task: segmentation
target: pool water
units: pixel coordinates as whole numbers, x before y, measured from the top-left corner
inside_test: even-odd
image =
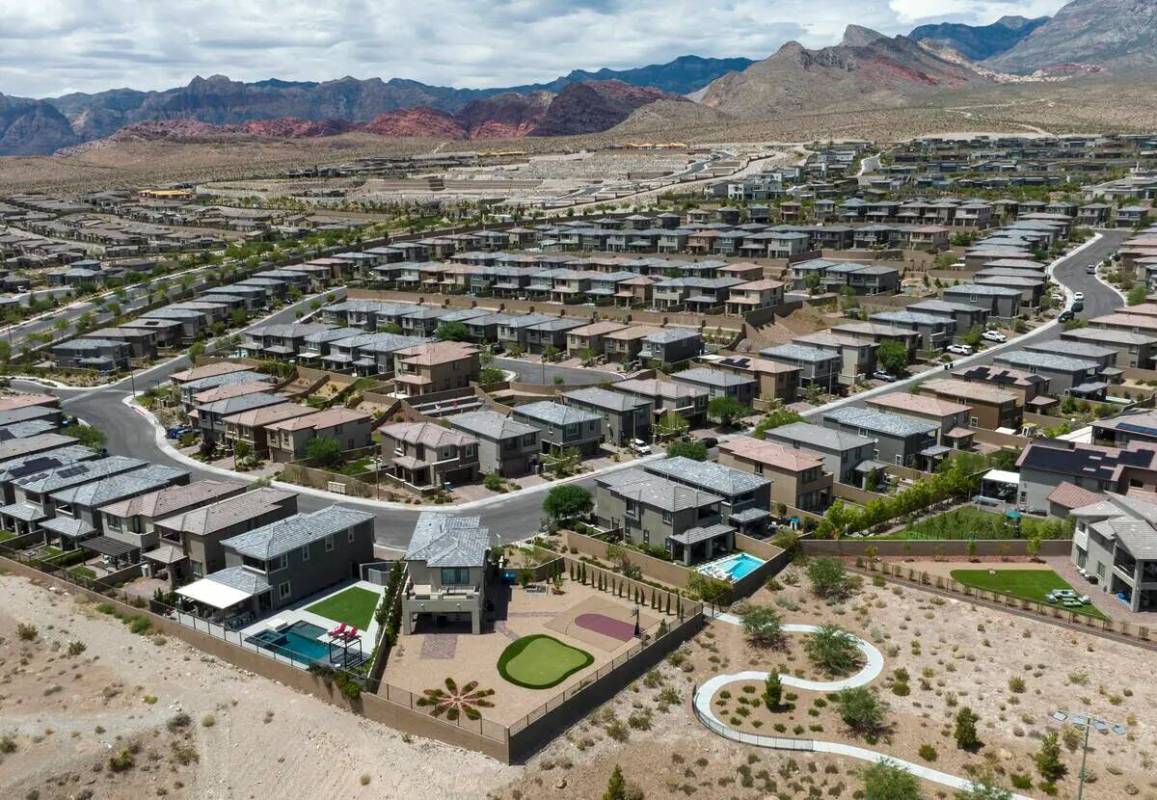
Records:
[[[318,639],[327,632],[322,628],[304,621],[299,621],[282,631],[264,631],[247,639],[252,643],[269,650],[282,654],[294,657],[298,660],[310,663],[319,662],[330,663],[330,651],[327,644]]]
[[[764,564],[763,560],[745,553],[736,553],[722,559],[702,565],[698,568],[700,572],[734,582],[739,581]]]

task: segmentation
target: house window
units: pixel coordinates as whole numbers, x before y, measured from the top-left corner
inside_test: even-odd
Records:
[[[326,552],[334,551],[334,538],[332,534],[325,537],[325,543],[324,547]]]
[[[278,593],[279,599],[284,600],[291,596],[291,582],[287,581],[280,584],[278,588]]]
[[[896,455],[895,458],[895,463],[898,465],[903,465],[904,457],[901,455]]]
[[[671,524],[673,516],[671,512],[667,511],[662,511],[662,518],[664,523]]]
[[[283,554],[272,561],[272,567],[271,571],[277,571],[285,569],[288,567],[288,554]]]
[[[311,547],[307,544],[301,548],[301,561],[306,562],[310,560],[311,552]]]
[[[469,568],[463,567],[455,567],[451,568],[443,568],[440,570],[441,574],[441,582],[443,586],[462,586],[471,584]]]

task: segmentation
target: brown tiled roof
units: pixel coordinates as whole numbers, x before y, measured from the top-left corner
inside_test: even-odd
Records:
[[[139,515],[153,519],[178,513],[183,510],[209,503],[243,492],[247,486],[243,483],[209,479],[191,483],[183,486],[172,486],[111,504],[100,509],[102,512],[121,518],[128,518]]]
[[[269,430],[290,430],[323,429],[354,421],[371,419],[370,415],[364,412],[340,407],[320,411],[275,422],[266,426]]]
[[[250,369],[249,366],[232,362],[218,362],[175,373],[171,376],[171,380],[180,383],[242,371]]]
[[[782,468],[788,471],[799,472],[822,466],[823,460],[818,454],[805,450],[787,446],[780,443],[757,439],[752,437],[742,436],[719,444],[719,451],[730,453],[737,457],[748,459],[776,468]]]
[[[1049,503],[1054,503],[1064,508],[1069,509],[1077,508],[1099,502],[1105,499],[1103,495],[1083,488],[1069,482],[1062,482],[1048,497]]]

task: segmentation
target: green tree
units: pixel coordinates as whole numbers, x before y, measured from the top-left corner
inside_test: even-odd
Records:
[[[828,675],[844,675],[850,673],[859,663],[861,655],[853,635],[834,625],[823,625],[808,637],[805,647],[810,659]]]
[[[682,456],[697,461],[706,461],[708,453],[706,445],[700,440],[682,440],[671,443],[667,448],[667,453],[668,457],[677,457]]]
[[[970,752],[975,752],[981,745],[976,727],[979,717],[968,707],[962,707],[955,717],[954,737],[958,748]]]
[[[752,606],[742,616],[743,628],[746,636],[751,643],[760,647],[770,647],[780,644],[783,639],[783,629],[781,616],[775,609],[769,606]]]
[[[234,446],[234,465],[235,469],[250,456],[252,449],[248,442],[237,440]]]
[[[464,322],[458,321],[445,321],[438,326],[435,332],[435,337],[440,341],[449,341],[462,342],[468,340],[470,335],[469,328]]]
[[[503,382],[505,379],[505,373],[500,369],[493,367],[485,367],[480,371],[479,376],[478,383],[484,386],[489,386]]]
[[[803,421],[802,416],[793,410],[781,407],[768,412],[755,427],[753,434],[754,438],[765,439],[767,431],[786,425]]]
[[[680,436],[689,429],[689,423],[684,417],[673,410],[667,410],[660,419],[656,426],[656,433],[661,437],[671,437]]]
[[[838,694],[836,702],[842,720],[853,732],[868,736],[876,736],[886,728],[886,717],[889,709],[887,704],[874,692],[864,687],[858,687],[844,690]]]
[[[401,326],[395,322],[389,322],[380,328],[380,332],[398,335],[403,333]]]
[[[846,596],[850,590],[850,584],[846,569],[840,560],[832,558],[815,558],[808,563],[807,572],[814,593],[821,597],[838,599]]]
[[[551,488],[543,502],[543,510],[557,523],[568,522],[590,513],[593,508],[593,499],[589,491],[579,486],[568,484]]]
[[[623,774],[620,767],[616,765],[609,780],[606,790],[602,796],[602,800],[628,800],[627,787]]]
[[[901,375],[906,371],[908,364],[908,349],[901,341],[889,340],[881,343],[877,349],[877,362],[882,369],[893,375]]]
[[[822,282],[822,278],[818,271],[810,271],[804,276],[803,283],[809,294],[815,295]]]
[[[776,711],[781,707],[783,690],[782,681],[777,670],[771,670],[765,680],[763,697],[765,705],[769,711]]]
[[[715,419],[724,427],[729,427],[736,418],[749,414],[751,410],[734,398],[729,396],[719,396],[711,399],[708,404],[708,415]]]
[[[866,768],[862,774],[864,785],[863,800],[920,800],[921,796],[919,781],[913,774],[896,763],[888,759],[884,759]]]
[[[104,432],[94,427],[83,424],[76,424],[63,429],[62,427],[61,432],[78,440],[79,444],[95,449],[99,449],[104,446],[106,439]]]
[[[0,340],[0,363],[6,368],[10,361],[12,356],[12,349],[10,343],[6,340]]]
[[[1126,296],[1128,305],[1132,306],[1141,304],[1146,301],[1147,293],[1145,285],[1138,284],[1132,287],[1128,292]]]
[[[732,588],[731,584],[726,581],[708,576],[698,572],[693,572],[688,581],[688,590],[704,602],[714,605],[724,604],[730,599]]]
[[[1051,731],[1042,738],[1040,748],[1034,758],[1038,771],[1045,780],[1052,783],[1064,776],[1067,770],[1061,759],[1061,750],[1057,733]]]
[[[973,325],[961,338],[963,343],[974,349],[978,349],[982,341],[983,329],[978,325]]]
[[[321,466],[330,466],[339,460],[343,452],[341,444],[336,438],[329,436],[317,436],[310,440],[306,446],[305,452],[306,458],[312,462]]]

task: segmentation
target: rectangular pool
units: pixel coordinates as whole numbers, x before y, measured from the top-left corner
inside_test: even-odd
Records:
[[[697,571],[707,575],[734,583],[744,578],[764,564],[764,560],[746,553],[735,553],[721,559],[698,566]]]
[[[298,621],[282,631],[266,630],[247,638],[249,642],[265,649],[294,658],[299,661],[309,663],[320,662],[330,664],[330,650],[328,645],[318,639],[327,633],[323,628],[304,621]]]

